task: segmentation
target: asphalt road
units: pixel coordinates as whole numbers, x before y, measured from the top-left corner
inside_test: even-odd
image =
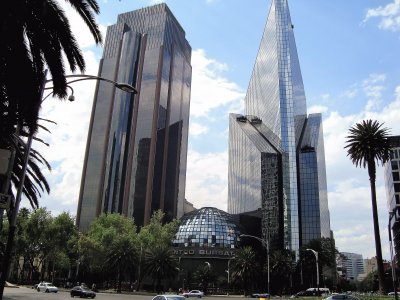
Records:
[[[60,291],[57,293],[48,293],[38,292],[31,288],[26,287],[12,288],[6,287],[4,291],[3,300],[48,300],[59,300],[72,299],[70,296],[69,291]],[[112,293],[97,293],[95,300],[150,300],[155,296],[147,295],[118,294]],[[209,300],[227,300],[246,298],[234,296],[229,297],[225,296],[208,296],[202,299]],[[75,299],[80,299],[79,297],[75,297]],[[198,299],[196,298],[188,298],[191,299]]]

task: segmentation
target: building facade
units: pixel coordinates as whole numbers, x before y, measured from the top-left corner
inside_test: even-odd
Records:
[[[262,221],[262,237],[269,240],[272,245],[297,251],[300,246],[315,238],[331,237],[328,204],[322,122],[320,113],[307,116],[306,100],[293,31],[294,27],[291,21],[287,0],[272,0],[271,6],[245,99],[245,115],[231,114],[229,124],[228,212],[233,214],[258,213]]]
[[[191,48],[186,39],[184,31],[165,3],[118,15],[117,23],[108,27],[103,54],[99,68],[99,76],[119,82],[128,83],[136,87],[139,94],[129,94],[115,88],[107,82],[99,82],[95,93],[86,149],[77,214],[77,224],[81,230],[87,230],[93,220],[102,212],[116,212],[135,219],[137,225],[147,224],[153,211],[160,209],[164,211],[168,219],[182,216],[184,211],[187,147],[191,78]]]
[[[362,255],[360,254],[345,252],[341,252],[340,254],[341,266],[345,271],[344,275],[345,274],[344,278],[350,280],[354,280],[358,281],[359,280],[359,276],[364,274],[365,272],[364,261]]]
[[[389,233],[389,237],[391,238],[391,247],[393,244],[393,250],[395,257],[393,257],[399,267],[400,257],[400,136],[391,136],[389,138],[391,149],[390,157],[389,161],[385,163],[384,168],[384,173],[386,192],[387,201],[387,205],[389,213],[389,226],[391,230]]]

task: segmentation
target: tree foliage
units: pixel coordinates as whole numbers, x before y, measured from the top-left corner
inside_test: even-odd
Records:
[[[239,281],[243,283],[243,287],[245,296],[246,296],[249,290],[250,286],[249,286],[251,282],[255,275],[254,269],[255,270],[257,269],[257,265],[255,253],[251,247],[246,246],[238,251],[234,260],[232,260],[232,277],[235,281]]]
[[[82,265],[91,272],[105,272],[117,277],[117,279],[121,278],[121,273],[130,265],[134,264],[136,260],[136,248],[137,239],[136,226],[133,220],[116,213],[111,214],[102,214],[92,223],[87,234],[80,237],[80,260]]]
[[[273,251],[270,255],[270,274],[271,280],[270,289],[271,289],[270,293],[274,292],[281,295],[284,291],[289,291],[291,283],[291,277],[294,271],[295,255],[293,251],[286,249],[281,250],[277,250]],[[264,266],[264,271],[268,272],[266,264]]]
[[[53,280],[49,277],[54,270],[67,272],[71,269],[73,260],[76,256],[77,234],[77,229],[74,224],[74,218],[65,212],[64,212],[54,218],[46,208],[42,208],[32,211],[26,208],[21,208],[18,215],[17,230],[12,256],[15,262],[14,266],[19,268],[20,278],[17,279],[21,281],[31,280],[36,281],[41,280]],[[3,227],[1,238],[3,242],[7,237],[8,225],[8,221],[6,220]],[[52,270],[46,269],[51,262]]]
[[[29,156],[22,192],[29,201],[32,208],[38,208],[39,204],[39,199],[44,192],[49,193],[50,191],[50,187],[43,173],[43,169],[51,170],[51,166],[43,156],[38,151],[31,147],[29,154]],[[8,194],[14,195],[21,184],[21,179],[24,171],[23,169],[26,151],[26,143],[25,141],[28,135],[27,129],[23,128],[19,131],[19,135],[15,134],[9,135],[6,128],[0,128],[0,148],[12,151],[15,155],[11,176],[11,184],[8,189]],[[0,182],[2,187],[5,188],[6,175],[0,175]],[[41,144],[48,146],[44,141],[36,137],[33,139]],[[40,128],[49,132],[49,130],[44,126],[40,124]],[[12,187],[13,184],[14,190]]]
[[[148,225],[143,226],[140,230],[139,235],[139,239],[141,243],[145,249],[150,249],[156,246],[161,244],[166,245],[171,245],[171,242],[177,230],[179,222],[176,219],[168,223],[164,223],[164,219],[165,215],[161,210],[157,210],[159,211],[154,212],[152,216]]]
[[[178,274],[178,264],[176,258],[174,257],[172,249],[170,245],[161,244],[147,250],[145,254],[145,267],[146,271],[153,279],[153,290],[157,291],[157,292],[161,291],[161,280],[165,278],[174,277]]]

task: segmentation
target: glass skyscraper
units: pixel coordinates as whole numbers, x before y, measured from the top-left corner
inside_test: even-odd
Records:
[[[81,230],[87,230],[91,222],[102,212],[115,212],[134,218],[136,225],[147,224],[153,211],[160,209],[166,213],[167,219],[183,216],[185,187],[189,112],[191,81],[191,48],[185,37],[185,33],[165,3],[130,12],[120,14],[116,24],[108,27],[103,54],[99,68],[99,76],[120,82],[132,84],[138,91],[137,95],[130,94],[114,88],[112,84],[100,81],[95,92],[82,177],[77,216],[77,224]]]
[[[307,115],[306,100],[293,31],[287,0],[272,0],[271,6],[247,92],[245,99],[245,115],[230,114],[228,213],[239,213],[258,212],[262,220],[262,234],[264,239],[268,239],[272,246],[291,249],[297,251],[301,245],[312,239],[331,236],[328,206],[322,123],[320,114]]]

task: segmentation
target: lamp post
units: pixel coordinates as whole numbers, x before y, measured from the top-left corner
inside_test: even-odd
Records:
[[[305,250],[310,251],[314,254],[316,261],[316,268],[317,282],[316,280],[317,286],[317,294],[319,294],[319,275],[318,258],[318,252],[312,249],[307,248],[307,249]]]
[[[389,236],[390,251],[391,259],[392,275],[393,289],[395,297],[395,300],[398,300],[397,285],[396,266],[393,255],[393,247],[392,236],[391,221],[394,216],[395,218],[395,213],[390,211],[389,216],[388,230]],[[395,221],[397,221],[396,218]]]
[[[22,169],[22,173],[17,190],[14,206],[11,210],[10,222],[7,243],[3,258],[2,269],[0,280],[0,298],[3,295],[5,282],[8,274],[12,247],[13,245],[16,227],[17,216],[19,209],[28,164],[34,133],[30,131],[28,137],[27,141],[24,146],[25,147]],[[116,82],[112,80],[98,76],[81,74],[83,75],[66,75],[65,78],[73,78],[71,81],[67,82],[67,86],[72,90],[72,94],[69,98],[70,102],[74,100],[73,91],[72,87],[68,86],[72,83],[80,81],[89,80],[103,81],[111,83],[117,88],[130,93],[136,94],[139,92],[133,86],[129,84]],[[54,92],[52,92],[43,98],[44,91],[51,88],[46,88],[46,84],[52,82],[52,79],[46,80],[47,70],[45,72],[45,77],[42,83],[40,96],[42,102]],[[5,186],[9,186],[10,183],[11,173],[7,174],[7,182]],[[9,161],[12,165],[7,170],[12,173],[13,168],[13,162]],[[19,135],[18,127],[16,134]],[[4,192],[8,194],[8,190]]]
[[[267,254],[267,292],[269,295],[270,287],[270,272],[269,255],[269,242],[268,238],[266,242],[262,239],[253,235],[241,234],[240,237],[246,237],[255,239],[259,241],[265,247]]]
[[[206,278],[206,283],[204,285],[204,294],[206,294],[209,281],[211,266],[211,264],[207,261],[203,262],[207,265],[208,269],[208,270]]]
[[[226,271],[227,273],[227,296],[229,296],[230,288],[230,264],[231,260],[235,258],[236,257],[231,257],[233,258],[228,259],[227,267],[228,267]]]
[[[140,285],[141,268],[142,261],[143,245],[144,244],[140,243],[140,254],[139,258],[138,273],[137,284],[136,291],[139,291]]]

